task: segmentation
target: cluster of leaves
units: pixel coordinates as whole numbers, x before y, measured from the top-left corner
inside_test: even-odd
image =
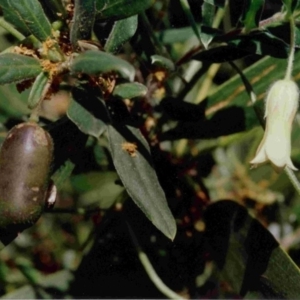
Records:
[[[183,297],[206,297],[297,298],[300,294],[298,269],[267,229],[248,213],[245,206],[267,226],[277,218],[279,203],[294,202],[293,191],[284,176],[275,174],[268,166],[249,172],[248,163],[261,132],[258,119],[252,107],[243,82],[234,70],[240,70],[253,86],[258,98],[257,109],[262,109],[264,93],[272,81],[283,77],[289,49],[288,17],[293,15],[297,23],[300,6],[299,1],[279,1],[276,5],[264,0],[227,1],[222,0],[189,1],[185,0],[39,0],[0,0],[3,48],[0,57],[0,120],[3,125],[3,139],[7,129],[32,114],[37,114],[54,139],[55,149],[52,178],[59,190],[59,198],[55,209],[44,216],[35,227],[23,233],[9,246],[3,239],[0,266],[4,297],[23,298],[25,294],[33,298],[66,297],[154,297],[171,296],[165,289],[158,291],[150,282],[136,257],[144,247],[164,283]],[[299,152],[292,154],[296,165],[300,165]],[[294,70],[296,75],[300,69],[296,55]],[[296,28],[296,46],[300,44],[300,33]],[[298,215],[292,208],[295,218],[294,226],[298,224]],[[272,217],[266,213],[268,209],[276,214]],[[151,279],[154,273],[145,268]],[[4,294],[19,287],[14,293]],[[41,273],[56,273],[47,276]]]

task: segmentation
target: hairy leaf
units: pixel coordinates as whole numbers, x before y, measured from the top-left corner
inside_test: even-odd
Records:
[[[51,177],[51,178],[56,186],[57,189],[59,190],[66,181],[69,178],[73,171],[75,167],[75,164],[71,161],[68,159],[60,168],[55,171],[55,172]]]
[[[92,75],[98,75],[102,73],[115,72],[124,78],[132,81],[134,77],[135,73],[134,67],[124,60],[117,57],[111,54],[100,51],[89,50],[77,56],[74,60],[71,66],[71,70],[75,73],[84,73]]]
[[[70,33],[70,39],[72,43],[75,48],[77,45],[77,41],[80,40],[90,40],[95,18],[95,0],[75,0],[75,7],[73,19],[71,28]]]
[[[25,35],[29,35],[30,33],[30,31],[28,27],[23,19],[12,6],[10,3],[10,0],[0,0],[0,6],[3,11],[4,16],[5,20],[12,24],[16,27],[16,29],[23,33]]]
[[[38,60],[34,58],[29,57],[17,54],[10,53],[0,54],[0,84],[5,84],[33,78],[40,74],[42,69]]]
[[[101,19],[121,19],[129,17],[140,13],[144,11],[150,7],[154,2],[153,0],[96,0],[96,5],[97,11],[96,18]]]
[[[135,15],[128,18],[122,20],[116,21],[107,39],[104,49],[108,52],[113,53],[117,53],[125,42],[129,41],[133,36],[135,33],[137,29],[138,21],[137,15]]]
[[[155,65],[169,71],[174,71],[175,69],[175,65],[171,60],[160,55],[152,55],[151,58],[151,64]]]
[[[16,21],[16,25],[19,27],[25,24],[26,27],[38,40],[43,41],[47,40],[47,38],[51,37],[51,25],[44,12],[41,5],[38,0],[20,0],[16,1],[12,0],[1,0],[0,2],[0,6],[2,6],[2,1],[4,6],[8,14],[9,21],[12,22]]]
[[[81,131],[86,134],[93,136],[97,138],[101,136],[104,132],[106,130],[106,126],[104,122],[99,119],[98,120],[95,116],[74,100],[72,100],[67,111],[67,115],[70,120],[75,124],[76,124]]]
[[[36,78],[31,89],[28,99],[28,107],[31,109],[35,108],[39,103],[41,99],[45,96],[45,92],[47,92],[47,90],[45,90],[49,81],[49,77],[47,73],[43,72],[41,72]]]
[[[113,92],[113,96],[119,97],[123,99],[130,99],[138,97],[142,97],[146,95],[147,91],[147,87],[139,83],[135,83],[128,83],[120,84],[115,87]]]
[[[108,128],[109,143],[112,156],[115,167],[129,195],[153,224],[169,238],[173,240],[176,233],[176,226],[174,218],[171,213],[167,203],[165,195],[158,181],[156,173],[153,167],[149,147],[146,141],[141,134],[139,130],[130,126],[120,125],[109,125]]]

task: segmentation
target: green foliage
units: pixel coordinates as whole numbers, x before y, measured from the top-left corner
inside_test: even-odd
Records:
[[[233,202],[227,201],[221,201],[209,207],[204,218],[206,219],[208,240],[213,250],[217,264],[221,271],[222,277],[229,281],[234,289],[241,295],[247,299],[274,299],[285,298],[289,299],[298,298],[300,294],[300,290],[296,284],[300,277],[299,269],[279,246],[277,242],[271,234],[258,222],[250,216],[244,208]]]
[[[116,86],[113,92],[113,96],[120,97],[118,98],[125,99],[131,99],[139,97],[143,97],[145,96],[147,92],[147,88],[143,85],[139,83],[134,83],[126,83],[120,84]]]
[[[127,62],[108,53],[90,50],[77,56],[74,60],[71,67],[71,71],[75,73],[83,73],[91,75],[99,75],[103,73],[115,72],[120,74],[124,78],[132,81],[134,76],[134,68]]]
[[[51,30],[51,26],[49,21],[45,15],[41,5],[38,0],[23,0],[18,1],[8,0],[0,1],[0,6],[5,8],[4,11],[4,15],[7,20],[13,24],[25,34],[29,32],[36,37],[39,41],[45,41],[50,38],[52,34]]]
[[[150,150],[145,140],[139,131],[133,127],[125,126],[108,125],[109,144],[116,169],[128,193],[138,206],[146,215],[154,225],[164,233],[168,237],[173,240],[176,233],[176,226],[175,221],[168,208],[164,193],[159,183],[152,164]]]
[[[49,176],[59,191],[54,210],[44,206],[42,219],[33,227],[17,235],[9,227],[13,225],[8,217],[8,228],[0,232],[0,277],[2,298],[154,298],[175,297],[196,298],[299,298],[299,248],[298,244],[299,206],[292,185],[284,174],[277,174],[267,165],[251,171],[249,166],[263,132],[259,126],[264,123],[264,95],[272,82],[284,78],[291,49],[290,18],[299,21],[299,1],[282,1],[281,9],[264,0],[244,0],[235,8],[230,0],[179,1],[147,0],[78,0],[72,1],[50,0],[1,0],[0,43],[3,50],[0,54],[0,141],[8,138],[7,131],[17,124],[29,120],[40,123],[52,136],[54,143],[54,158]],[[295,126],[291,156],[294,164],[300,168],[299,129]],[[293,68],[294,80],[299,84],[300,54],[296,51]],[[268,230],[275,224],[280,228],[275,240]],[[1,174],[0,189],[5,190],[7,174]],[[0,220],[4,215],[7,207],[0,198]],[[295,27],[295,44],[299,47],[300,33]],[[43,185],[43,198],[49,199],[48,188]],[[28,170],[34,167],[23,163]]]
[[[104,132],[106,130],[106,126],[104,122],[96,118],[88,111],[76,101],[72,100],[69,106],[67,113],[68,117],[73,123],[77,125],[80,130],[86,134],[93,136],[97,138],[101,136]]]
[[[91,37],[91,33],[93,28],[95,17],[95,0],[76,0],[74,12],[74,15],[70,32],[70,39],[74,47],[77,47],[77,44],[78,40],[89,40]]]
[[[152,0],[143,0],[139,1],[129,0],[95,0],[96,8],[96,19],[122,19],[141,13],[152,5],[154,1]]]
[[[260,16],[262,8],[262,7],[264,4],[264,0],[248,0],[246,5],[245,7],[245,11],[242,22],[243,22],[246,31],[250,31],[250,30],[258,27],[259,25]]]
[[[31,110],[32,109],[38,106],[39,102],[43,99],[43,94],[47,85],[48,81],[49,83],[49,78],[47,73],[43,72],[41,72],[36,78],[34,82],[28,98],[28,106]]]
[[[18,82],[22,80],[30,79],[36,77],[40,73],[42,69],[37,59],[17,54],[11,53],[0,54],[0,84],[5,84],[14,82]]]
[[[120,49],[124,43],[125,43],[131,39],[135,33],[137,29],[138,21],[137,15],[135,15],[128,18],[123,19],[115,22],[113,27],[107,40],[104,47],[105,51],[112,53],[117,53]]]

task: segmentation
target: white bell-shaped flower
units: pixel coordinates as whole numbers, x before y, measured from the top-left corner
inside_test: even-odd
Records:
[[[293,164],[290,157],[291,153],[291,136],[292,124],[298,108],[299,94],[299,90],[297,85],[293,80],[284,79],[275,82],[270,88],[265,99],[265,110],[266,126],[263,138],[259,146],[254,159],[250,162],[254,167],[265,162],[270,161],[277,170],[281,170],[286,166],[294,170],[298,170]]]

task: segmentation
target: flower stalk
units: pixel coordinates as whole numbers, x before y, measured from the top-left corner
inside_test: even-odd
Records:
[[[250,163],[254,168],[258,165],[270,161],[277,172],[287,167],[292,170],[296,171],[297,169],[293,164],[290,157],[291,153],[291,140],[292,124],[298,109],[299,91],[297,84],[292,79],[292,74],[295,49],[295,23],[292,15],[290,15],[290,30],[291,34],[290,39],[290,49],[285,77],[281,80],[279,80],[272,84],[266,95],[265,102],[265,112],[266,126],[263,138],[259,146],[254,158]]]

